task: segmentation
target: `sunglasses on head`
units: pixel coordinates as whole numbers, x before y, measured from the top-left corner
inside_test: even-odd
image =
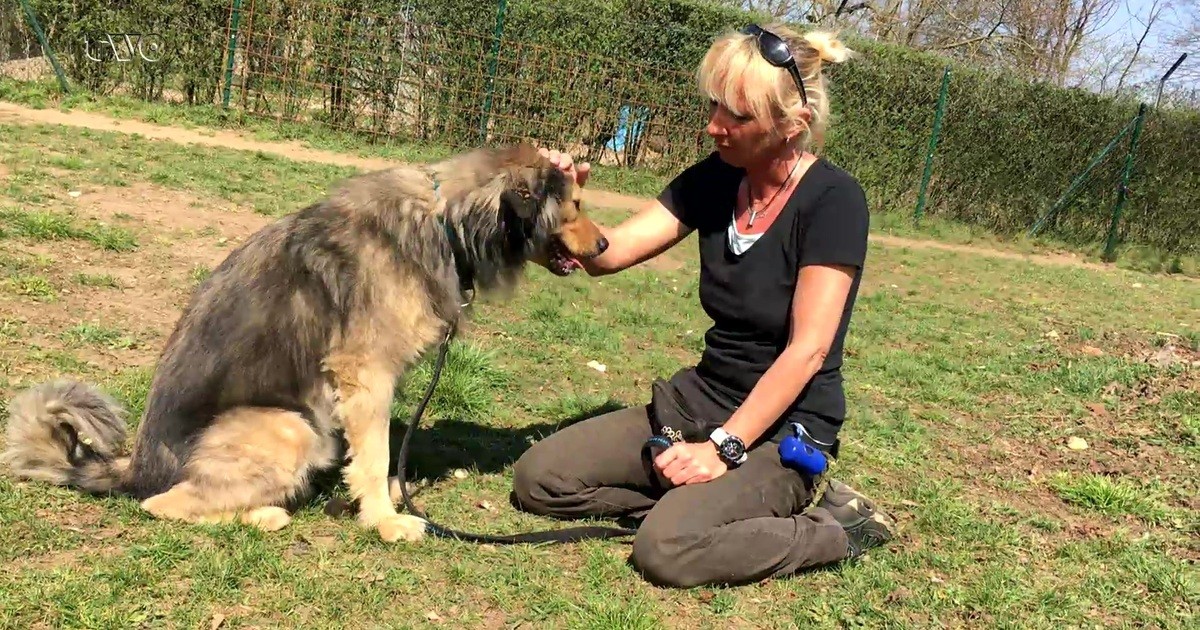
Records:
[[[786,43],[781,37],[753,23],[742,28],[740,32],[744,34],[755,36],[760,54],[773,66],[787,69],[799,89],[803,104],[807,106],[808,102],[804,84],[798,69],[797,63]]]

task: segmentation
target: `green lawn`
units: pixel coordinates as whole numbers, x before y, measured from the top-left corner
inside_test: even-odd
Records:
[[[129,500],[86,498],[67,490],[0,479],[0,621],[3,627],[549,627],[570,628],[940,626],[999,627],[1195,627],[1200,600],[1200,283],[1181,277],[1043,266],[934,250],[873,247],[846,351],[850,411],[838,476],[875,496],[901,523],[901,537],[857,563],[744,588],[663,590],[646,585],[626,564],[627,542],[594,542],[555,548],[484,547],[441,540],[390,546],[351,522],[322,514],[323,494],[282,531],[269,535],[238,526],[190,526],[150,520]],[[151,142],[118,134],[0,125],[0,391],[5,399],[26,385],[60,373],[99,382],[139,412],[156,354],[188,290],[230,247],[265,220],[309,202],[350,169],[292,162],[263,155]],[[650,382],[696,360],[707,321],[697,302],[692,239],[660,262],[608,278],[556,278],[536,268],[512,298],[483,301],[458,342],[414,448],[421,507],[437,520],[470,530],[503,533],[562,525],[513,511],[506,501],[512,462],[528,444],[565,423],[599,409],[646,402]],[[397,422],[405,421],[429,374],[423,365],[395,405]],[[1071,436],[1086,439],[1086,450],[1067,449]],[[598,209],[601,221],[617,221],[620,213]]]

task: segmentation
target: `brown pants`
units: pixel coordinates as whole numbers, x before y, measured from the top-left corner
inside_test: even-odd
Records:
[[[574,424],[533,445],[515,464],[513,502],[518,509],[541,515],[562,518],[599,517],[643,519],[634,538],[631,562],[650,582],[664,586],[687,587],[710,584],[745,584],[839,561],[848,555],[848,538],[839,523],[822,507],[799,514],[811,501],[814,491],[811,479],[781,465],[775,442],[765,442],[751,450],[747,462],[710,482],[660,490],[643,465],[642,446],[652,435],[646,407],[636,407],[616,411]]]

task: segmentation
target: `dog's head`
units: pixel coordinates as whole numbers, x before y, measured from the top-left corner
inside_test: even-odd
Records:
[[[598,228],[584,213],[581,206],[581,189],[565,174],[530,144],[522,143],[500,149],[497,154],[507,173],[506,185],[500,196],[500,211],[509,243],[509,252],[520,252],[522,259],[534,261],[558,276],[565,276],[580,267],[579,260],[600,255],[608,246],[608,242]]]

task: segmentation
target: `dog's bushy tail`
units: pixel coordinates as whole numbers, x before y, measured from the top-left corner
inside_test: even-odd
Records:
[[[44,383],[22,391],[9,402],[5,449],[0,455],[0,466],[7,467],[16,477],[70,487],[96,494],[119,492],[126,484],[130,458],[118,456],[123,447],[127,431],[125,409],[113,399],[93,386],[73,380],[63,379]]]

